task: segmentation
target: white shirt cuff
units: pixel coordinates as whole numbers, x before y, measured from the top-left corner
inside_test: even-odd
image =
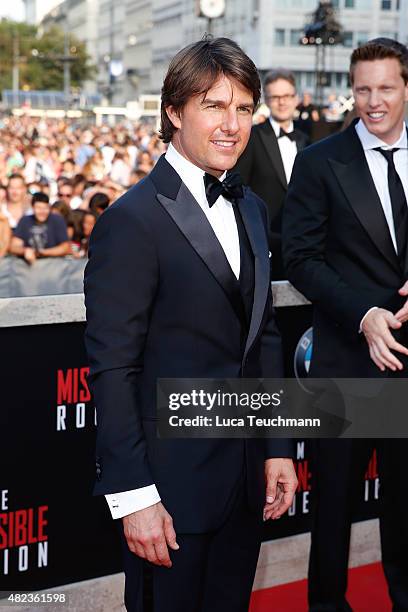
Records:
[[[128,491],[105,495],[113,519],[118,519],[137,511],[144,509],[161,501],[159,494],[155,485],[153,484],[148,486]]]
[[[378,308],[379,307],[375,306],[371,308],[365,313],[365,314],[361,320],[359,328],[359,333],[362,333],[362,325],[364,321],[364,320],[369,313],[373,310]]]

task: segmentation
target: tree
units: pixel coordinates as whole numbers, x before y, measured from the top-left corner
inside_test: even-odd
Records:
[[[42,33],[36,26],[4,19],[0,21],[0,90],[12,88],[12,80],[13,56],[18,55],[18,59],[20,78],[20,90],[24,86],[33,90],[63,90],[63,66],[61,59],[64,54],[64,32],[57,26],[53,26]],[[68,44],[70,55],[74,58],[71,63],[71,86],[80,87],[85,80],[93,78],[96,73],[96,67],[89,63],[90,57],[87,53],[85,44],[69,33],[68,38]]]

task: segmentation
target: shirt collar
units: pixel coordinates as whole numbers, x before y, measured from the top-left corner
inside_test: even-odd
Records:
[[[281,127],[279,123],[270,116],[269,119],[271,125],[274,131],[277,138],[279,137],[279,135]],[[294,127],[293,120],[290,124],[289,129],[285,130],[285,132],[290,133],[294,131]]]
[[[396,142],[391,145],[386,143],[372,133],[368,131],[363,121],[360,119],[356,125],[355,129],[365,151],[378,147],[382,147],[386,149],[396,148],[400,148],[407,149],[407,129],[404,121],[404,123],[400,135]]]
[[[204,192],[204,196],[205,198],[204,182],[203,178],[205,173],[202,169],[196,166],[181,154],[177,150],[174,146],[170,143],[165,154],[166,161],[170,164],[180,177],[182,181],[196,199],[201,198]],[[222,176],[218,179],[222,181],[225,177],[227,173],[225,171]]]

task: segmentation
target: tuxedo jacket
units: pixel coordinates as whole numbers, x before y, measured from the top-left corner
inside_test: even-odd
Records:
[[[286,440],[192,439],[157,439],[156,382],[158,378],[205,378],[278,377],[282,375],[281,342],[275,323],[271,294],[265,206],[249,189],[238,205],[253,255],[254,279],[252,311],[249,322],[245,321],[237,292],[237,281],[203,211],[163,155],[149,176],[132,188],[102,215],[95,226],[90,243],[90,256],[85,273],[85,289],[87,316],[86,344],[90,366],[90,381],[97,409],[97,469],[96,494],[116,493],[155,484],[165,506],[173,517],[176,529],[182,533],[202,533],[221,526],[245,473],[250,504],[261,516],[265,495],[263,470],[266,457],[291,457],[291,444]]]
[[[241,175],[244,184],[249,186],[267,205],[272,232],[280,232],[281,218],[280,214],[285,198],[288,186],[277,138],[269,119],[253,127],[247,147],[237,162],[236,169]],[[304,149],[308,143],[307,135],[295,128],[297,151]]]
[[[406,300],[397,294],[408,275],[408,260],[403,266],[399,264],[379,197],[376,190],[354,122],[348,129],[313,145],[297,155],[283,213],[283,252],[288,278],[314,305],[313,352],[310,374],[317,377],[371,377],[384,376],[372,361],[364,335],[359,332],[361,319],[371,307],[378,306],[396,312]],[[405,325],[401,330],[393,333],[398,341],[407,342]]]

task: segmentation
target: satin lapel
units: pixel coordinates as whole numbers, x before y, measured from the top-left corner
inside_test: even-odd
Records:
[[[327,159],[339,182],[341,187],[360,222],[384,257],[400,272],[400,269],[396,253],[393,245],[385,215],[368,166],[363,150],[345,164],[333,159]]]
[[[258,205],[248,193],[245,198],[239,200],[239,208],[241,215],[254,256],[255,266],[255,278],[254,297],[252,313],[249,330],[244,353],[245,358],[255,339],[259,330],[265,308],[270,282],[270,266],[269,253],[264,224]]]
[[[297,151],[300,151],[304,149],[307,145],[308,141],[307,136],[297,129],[295,129],[295,131],[297,135],[296,145],[297,147]]]
[[[190,244],[203,261],[226,293],[235,312],[240,320],[245,320],[245,316],[238,282],[230,266],[223,250],[207,218],[199,205],[185,185],[180,181],[180,187],[175,200],[159,193],[156,196],[159,202],[171,217]]]
[[[283,164],[277,139],[269,120],[266,120],[259,131],[260,137],[272,162],[274,168],[283,187],[287,190],[287,182]]]

